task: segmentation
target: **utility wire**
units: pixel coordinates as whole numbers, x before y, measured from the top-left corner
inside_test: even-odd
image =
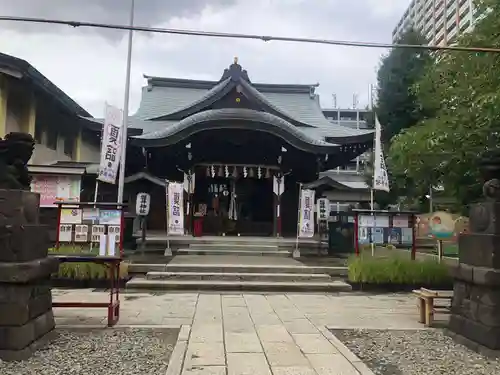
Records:
[[[158,28],[139,26],[133,26],[77,21],[24,17],[0,16],[0,21],[28,22],[35,23],[67,25],[74,27],[86,27],[121,30],[129,30],[156,33],[196,36],[219,38],[240,39],[261,40],[265,42],[274,41],[321,44],[351,47],[380,48],[388,49],[391,48],[403,48],[439,51],[473,52],[474,53],[482,52],[493,53],[500,53],[500,48],[488,47],[443,46],[400,44],[395,44],[368,42],[362,42],[322,39],[306,38],[249,34],[231,33],[201,31],[180,29]]]

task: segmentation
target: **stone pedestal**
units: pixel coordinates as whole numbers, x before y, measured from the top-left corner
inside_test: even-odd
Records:
[[[0,360],[20,360],[28,358],[49,333],[54,329],[55,325],[52,310],[52,300],[51,291],[47,281],[52,273],[58,270],[58,261],[47,257],[49,244],[48,228],[38,223],[39,206],[39,194],[18,190],[0,190]]]

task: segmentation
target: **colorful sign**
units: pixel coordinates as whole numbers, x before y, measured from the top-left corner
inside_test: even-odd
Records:
[[[121,109],[106,104],[105,109],[105,115],[101,151],[101,156],[99,170],[98,180],[106,183],[115,184],[121,157],[122,149],[122,134],[123,112]]]
[[[99,210],[98,208],[86,207],[87,208],[83,208],[83,221],[87,222],[88,221],[92,222],[92,223],[100,221],[99,220]]]
[[[386,242],[385,239],[385,232],[384,228],[377,227],[372,229],[371,235],[372,243],[377,244],[383,244]]]
[[[361,227],[361,225],[358,229],[358,243],[361,244],[369,244],[371,241],[371,228],[369,227]]]
[[[315,191],[308,189],[302,189],[301,192],[300,202],[299,225],[299,238],[310,238],[314,236],[314,232],[315,228],[313,217],[313,209],[315,197]]]
[[[40,194],[40,207],[56,207],[55,201],[74,202],[80,202],[81,180],[81,176],[69,176],[47,175],[34,175],[31,184],[31,191]]]
[[[77,208],[62,208],[60,211],[60,224],[81,224],[82,222],[82,210]]]
[[[103,209],[99,210],[99,224],[104,225],[120,225],[121,223],[121,211],[119,210],[101,210]]]
[[[455,225],[455,221],[450,213],[444,212],[437,212],[432,214],[429,220],[429,232],[431,236],[437,239],[448,239],[453,237],[454,233]]]
[[[167,206],[167,220],[168,228],[167,233],[170,235],[184,235],[184,208],[183,202],[184,184],[171,182],[167,186],[167,194],[166,198]]]

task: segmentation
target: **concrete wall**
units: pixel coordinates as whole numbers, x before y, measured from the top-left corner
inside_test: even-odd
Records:
[[[64,153],[64,139],[59,136],[57,144],[57,149],[55,150],[49,148],[44,144],[36,144],[32,159],[31,160],[31,164],[45,165],[46,164],[52,164],[58,161],[76,161],[69,156]]]
[[[82,162],[86,162],[99,163],[100,159],[100,144],[98,140],[97,142],[98,137],[96,134],[85,131],[83,131],[81,135],[81,139],[80,160],[78,160]]]

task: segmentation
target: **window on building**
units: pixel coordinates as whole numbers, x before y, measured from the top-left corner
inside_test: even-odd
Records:
[[[53,150],[57,150],[58,136],[58,131],[54,129],[49,127],[47,130],[46,135],[46,146],[51,149]]]
[[[69,135],[66,135],[64,138],[64,154],[71,157],[72,158],[74,154],[75,144],[75,139]]]

